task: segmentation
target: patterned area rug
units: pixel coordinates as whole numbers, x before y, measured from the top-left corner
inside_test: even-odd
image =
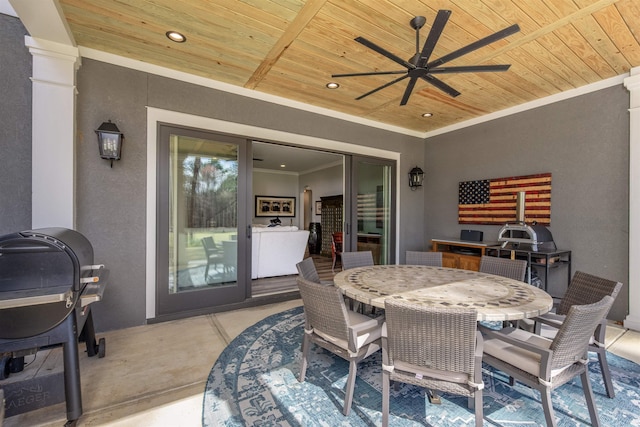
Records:
[[[203,400],[203,426],[372,426],[381,424],[381,356],[380,351],[359,365],[351,414],[347,418],[342,415],[345,382],[348,375],[348,362],[313,345],[305,383],[298,382],[304,319],[302,306],[269,317],[247,329],[224,350],[210,372]],[[544,416],[538,392],[522,385],[509,386],[507,377],[485,365],[483,370],[484,390],[484,425],[505,427],[522,426],[545,426]],[[614,400],[607,398],[595,354],[590,354],[592,360],[590,364],[591,378],[602,427],[633,426],[640,427],[640,365],[608,353],[608,358],[616,392]],[[474,425],[474,415],[467,407],[467,398],[443,394],[441,405],[432,405],[425,399],[424,390],[415,386],[402,384],[398,389],[392,388],[390,426],[425,426],[442,427]],[[551,392],[559,427],[591,425],[579,378]]]

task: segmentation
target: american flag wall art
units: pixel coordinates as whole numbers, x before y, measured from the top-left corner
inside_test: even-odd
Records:
[[[516,221],[516,201],[518,192],[525,191],[525,222],[530,223],[535,221],[542,225],[550,225],[551,213],[551,173],[533,175],[459,182],[459,197],[458,201],[459,219],[459,224],[486,224],[501,225],[507,223],[512,223]]]

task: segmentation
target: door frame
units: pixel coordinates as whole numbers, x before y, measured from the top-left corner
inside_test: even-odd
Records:
[[[397,152],[298,134],[232,122],[152,107],[147,107],[147,153],[146,160],[147,164],[146,183],[147,190],[146,199],[146,264],[145,268],[146,282],[146,319],[155,319],[158,315],[156,311],[156,299],[155,295],[156,283],[156,204],[157,148],[158,124],[163,123],[180,127],[190,127],[208,131],[267,142],[282,143],[340,153],[361,155],[395,160],[400,166],[400,153]],[[397,173],[395,185],[396,189],[396,194],[400,195],[400,183],[404,182]],[[396,197],[396,212],[399,212],[400,197]],[[396,221],[396,240],[399,235],[399,221]],[[398,259],[398,245],[396,241],[396,259]]]
[[[164,164],[157,170],[157,204],[159,208],[156,216],[158,223],[156,233],[158,237],[156,251],[156,310],[160,316],[171,316],[181,313],[238,303],[247,299],[250,295],[251,281],[249,271],[251,267],[250,258],[245,255],[250,252],[251,244],[246,225],[251,222],[247,214],[249,210],[249,200],[245,195],[251,191],[247,183],[251,176],[251,160],[250,141],[242,137],[224,135],[216,132],[188,127],[158,123],[159,134],[157,144],[158,155],[156,161]],[[170,232],[169,189],[175,183],[170,181],[171,162],[170,164],[171,152],[169,143],[171,135],[175,135],[206,140],[215,143],[227,143],[237,147],[237,165],[238,171],[236,195],[237,195],[236,230],[237,240],[237,264],[235,285],[230,283],[229,286],[206,286],[186,292],[168,293],[169,254],[168,245]],[[179,234],[176,228],[173,234]]]

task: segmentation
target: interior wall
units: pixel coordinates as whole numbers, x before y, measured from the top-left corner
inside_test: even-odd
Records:
[[[30,229],[32,225],[31,171],[32,137],[31,117],[32,111],[32,84],[30,78],[32,74],[32,57],[25,45],[25,37],[28,33],[18,18],[0,14],[0,39],[3,43],[0,47],[0,125],[0,204],[0,235]]]
[[[90,238],[96,250],[96,258],[111,268],[110,282],[103,301],[92,308],[98,330],[118,329],[145,323],[145,253],[156,249],[146,247],[146,106],[226,121],[352,144],[400,152],[399,173],[410,170],[416,158],[424,158],[424,144],[420,138],[379,129],[236,95],[84,58],[78,73],[78,216],[78,229]],[[408,238],[401,233],[399,247],[404,254],[404,245],[421,245],[424,234],[424,202],[410,193],[408,186],[400,186],[400,198],[403,208],[399,215],[400,225],[409,229]],[[115,162],[112,170],[97,154],[94,129],[106,119],[112,119],[125,135],[122,160]]]
[[[322,197],[340,195],[344,193],[343,165],[334,165],[327,168],[299,175],[300,179],[301,191],[304,191],[304,187],[308,186],[311,188],[313,197],[311,209],[312,213],[311,217],[313,222],[321,223],[321,215],[315,213],[315,203],[320,202]],[[304,225],[308,228],[308,223]]]
[[[302,214],[301,209],[302,201],[299,196],[298,185],[299,180],[298,175],[294,173],[283,173],[276,171],[253,170],[253,185],[254,201],[256,196],[296,197],[295,217],[281,217],[282,225],[293,225],[298,226],[299,220]],[[255,217],[255,205],[253,205],[253,214],[252,224],[263,224],[268,225],[274,217]]]
[[[462,181],[486,179],[552,172],[551,232],[558,249],[572,250],[572,272],[578,270],[621,282],[625,284],[610,313],[610,319],[623,320],[628,311],[628,242],[629,117],[628,113],[629,93],[621,86],[616,86],[427,139],[425,155],[425,185],[426,240],[433,238],[457,238],[462,228],[483,230],[485,241],[497,240],[500,226],[476,225],[462,225],[457,222],[458,183]],[[559,286],[563,275],[554,273],[552,286]]]

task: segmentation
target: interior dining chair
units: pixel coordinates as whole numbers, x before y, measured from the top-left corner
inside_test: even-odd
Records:
[[[524,281],[525,279],[527,268],[527,261],[525,260],[502,258],[483,255],[481,258],[479,270],[480,272],[497,275],[520,281]]]
[[[615,299],[622,288],[622,283],[606,279],[579,271],[576,271],[563,298],[554,313],[548,313],[532,319],[535,323],[535,332],[549,338],[553,337],[564,320],[571,306],[589,304],[598,301],[607,295]],[[616,397],[606,356],[605,338],[606,328],[606,314],[596,327],[589,345],[589,350],[597,354],[600,367],[602,374],[607,396],[611,398]]]
[[[310,257],[304,259],[300,262],[296,264],[296,267],[300,276],[305,279],[316,283],[327,284],[333,284],[333,281],[325,281],[321,280],[318,273],[312,258]]]
[[[341,357],[349,362],[349,373],[346,385],[343,412],[344,416],[349,415],[352,404],[357,372],[357,363],[373,354],[381,348],[381,333],[384,317],[372,318],[350,310],[346,306],[340,289],[334,286],[328,286],[312,282],[299,276],[297,280],[303,302],[305,317],[305,330],[302,346],[302,361],[300,371],[299,381],[304,383],[311,342]]]
[[[342,257],[341,259],[343,244],[343,232],[337,232],[332,234],[332,247],[331,245],[332,252],[332,271],[336,270],[335,269],[335,265],[338,258],[342,263]]]
[[[214,240],[212,236],[208,236],[201,239],[201,242],[205,251],[205,254],[207,262],[204,275],[206,281],[209,275],[209,269],[212,264],[214,269],[220,264],[223,264],[223,253],[221,249],[216,245]]]
[[[605,296],[599,301],[592,304],[572,306],[553,340],[513,327],[494,330],[479,326],[485,335],[483,362],[510,375],[510,380],[514,379],[540,392],[546,421],[548,427],[557,427],[551,399],[551,391],[561,386],[575,377],[580,375],[592,426],[599,427],[599,420],[589,377],[587,358],[587,350],[593,331],[609,310],[613,302],[612,296]]]
[[[383,374],[382,426],[389,426],[389,409],[390,381],[402,382],[421,386],[426,388],[469,397],[468,405],[475,410],[475,426],[483,426],[482,361],[483,337],[477,329],[477,311],[470,308],[442,308],[413,304],[403,301],[385,300],[386,320],[382,334]]]
[[[414,251],[406,251],[406,265],[420,265],[429,266],[442,267],[442,252],[436,252]]]
[[[346,270],[359,267],[369,266],[373,266],[374,262],[373,258],[372,251],[360,251],[356,252],[342,252],[342,262],[343,270]]]

